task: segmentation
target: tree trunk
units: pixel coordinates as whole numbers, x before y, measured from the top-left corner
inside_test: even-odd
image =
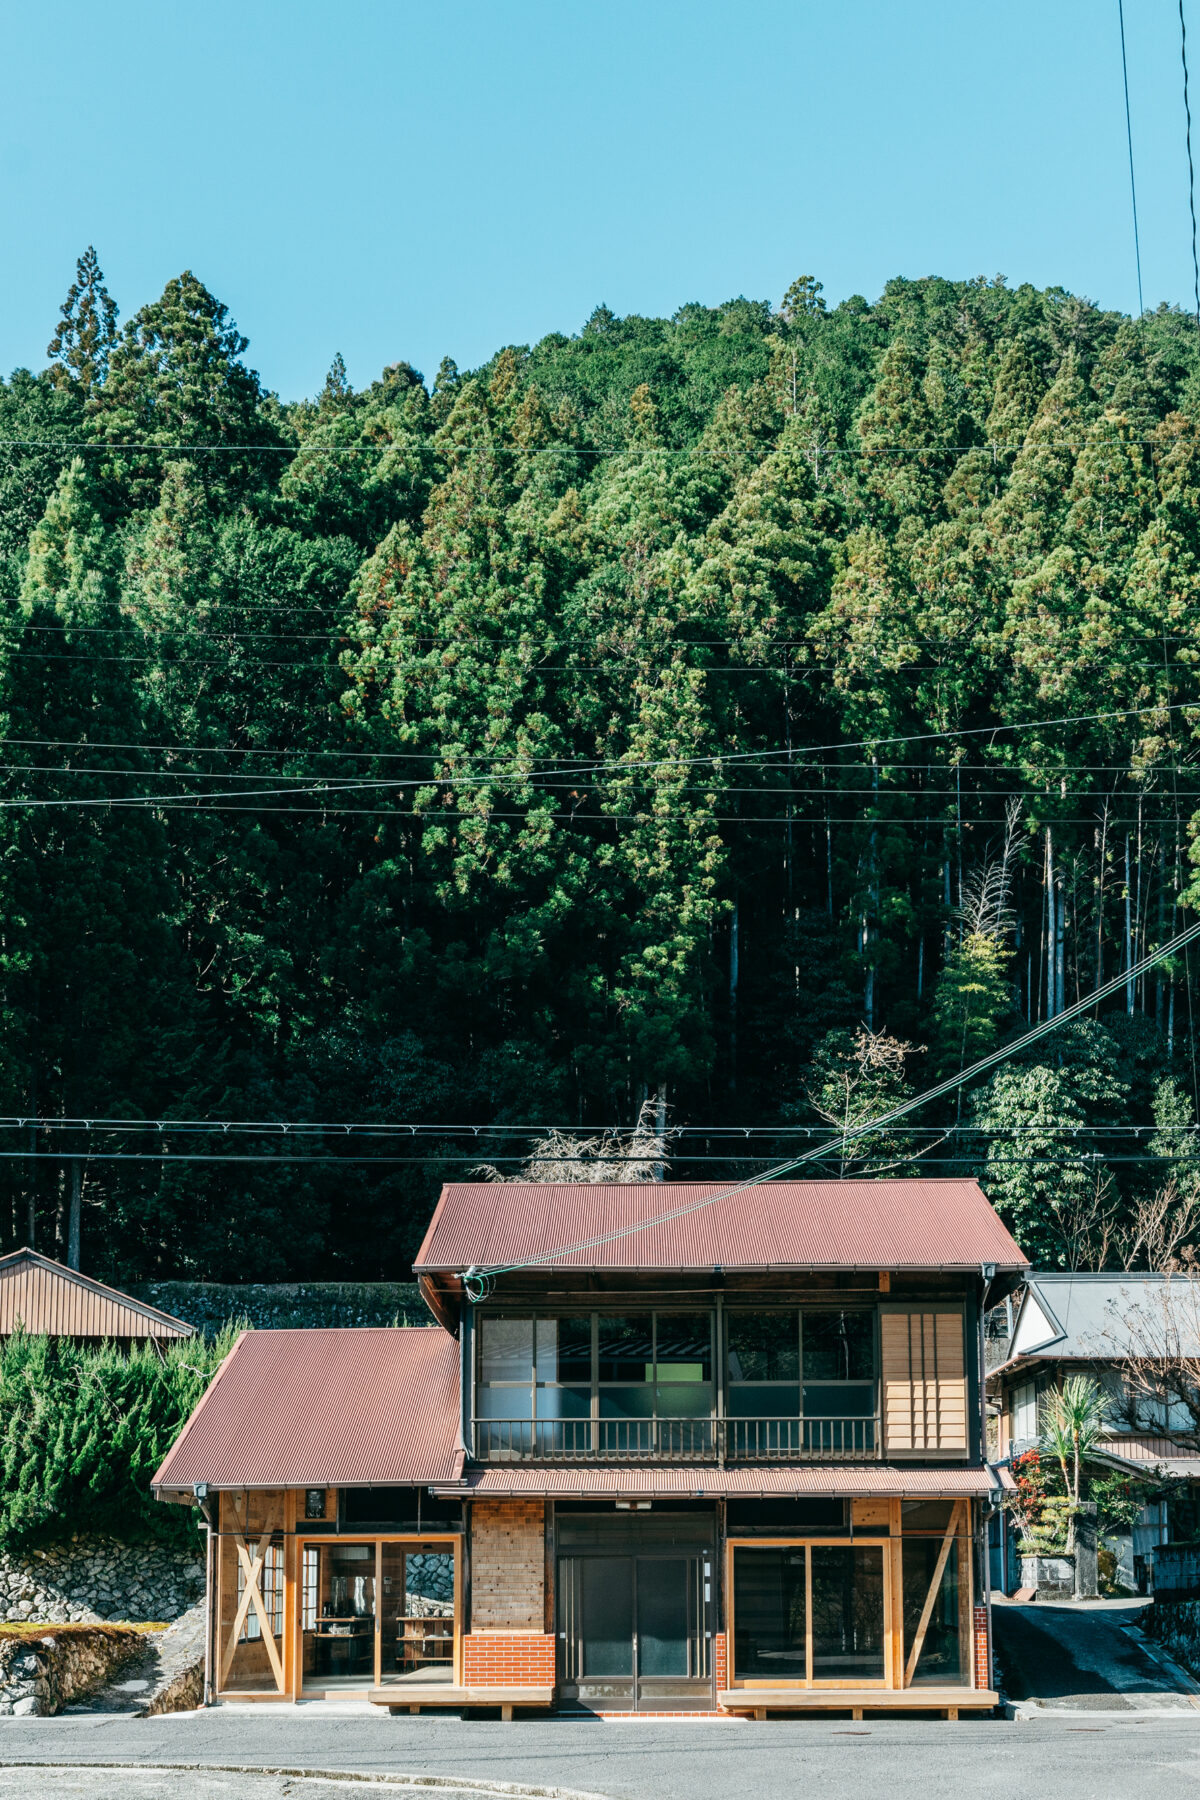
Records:
[[[1054,964],[1055,994],[1055,1017],[1059,1016],[1065,1009],[1065,922],[1066,908],[1065,873],[1060,863],[1056,873]]]
[[[735,899],[732,912],[731,923],[729,962],[729,1018],[730,1091],[736,1093],[738,1066],[738,1001],[739,979],[739,902]]]
[[[70,1165],[70,1190],[67,1247],[67,1266],[75,1270],[80,1270],[81,1233],[82,1169],[80,1157],[72,1157]]]
[[[1055,998],[1056,994],[1055,967],[1056,913],[1052,830],[1048,825],[1045,829],[1044,882],[1045,890],[1044,924],[1045,932],[1045,989],[1046,1005],[1045,1016],[1048,1021],[1056,1016]]]
[[[1130,834],[1126,832],[1124,842],[1125,888],[1124,901],[1124,965],[1127,975],[1132,966],[1132,930],[1131,911],[1132,889],[1131,879]],[[1132,1016],[1134,1009],[1134,985],[1131,979],[1126,980],[1126,1014]]]

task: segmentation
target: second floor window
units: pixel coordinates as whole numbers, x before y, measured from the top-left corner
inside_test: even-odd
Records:
[[[716,1319],[709,1311],[649,1311],[641,1312],[477,1317],[475,1415],[483,1420],[706,1419],[716,1413],[715,1348]],[[867,1418],[875,1412],[875,1318],[870,1310],[728,1308],[724,1313],[726,1346],[726,1410],[732,1418]]]
[[[733,1418],[806,1417],[840,1418],[870,1415],[875,1409],[875,1325],[872,1311],[730,1309],[725,1313],[727,1345],[727,1411]]]
[[[599,1418],[708,1417],[714,1409],[712,1318],[707,1312],[647,1312],[632,1314],[589,1314],[559,1317],[481,1317],[478,1324],[476,1415],[484,1420],[585,1419],[592,1416],[593,1394]]]

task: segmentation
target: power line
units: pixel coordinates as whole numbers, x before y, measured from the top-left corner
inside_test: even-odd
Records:
[[[358,1136],[433,1138],[470,1136],[479,1145],[497,1137],[539,1138],[554,1135],[573,1140],[582,1135],[604,1135],[627,1150],[639,1141],[636,1126],[527,1123],[453,1123],[397,1121],[350,1121],[136,1118],[16,1114],[0,1117],[0,1130],[77,1134],[85,1132],[148,1134],[157,1136],[228,1135],[232,1132],[295,1139],[308,1135],[352,1138]],[[1200,1140],[1200,1125],[1106,1124],[1058,1125],[1049,1122],[1026,1126],[983,1128],[970,1124],[949,1127],[900,1123],[889,1129],[911,1137],[1029,1138],[1132,1138],[1165,1136]],[[791,1137],[818,1138],[839,1145],[844,1134],[836,1125],[811,1124],[725,1125],[688,1124],[667,1126],[664,1136],[672,1141],[690,1137],[709,1141],[725,1137],[740,1142]],[[648,1147],[644,1160],[663,1161],[663,1152]],[[582,1160],[605,1160],[617,1152],[613,1149]]]
[[[1143,297],[1134,162],[1123,6],[1123,0],[1118,0],[1119,23],[1129,166],[1139,309],[1139,322],[1144,316],[1145,311]]]
[[[1191,122],[1186,44],[1186,26],[1183,0],[1179,0],[1179,14],[1181,34],[1181,52],[1188,170],[1194,280],[1194,292],[1197,326],[1200,330],[1200,258],[1197,247],[1197,227],[1195,203],[1195,183],[1191,136]]]
[[[1200,936],[1200,921],[1050,1019],[1037,1024],[1007,1045],[974,1062],[971,1066],[877,1116],[845,1130],[832,1145],[817,1145],[719,1193],[573,1245],[553,1249],[509,1265],[469,1269],[462,1274],[464,1291],[473,1302],[486,1296],[495,1277],[594,1249],[698,1212],[767,1181],[780,1178],[795,1169],[890,1126],[913,1111],[961,1089],[1022,1050],[1085,1013]]]
[[[386,1168],[398,1166],[441,1167],[473,1161],[465,1153],[422,1156],[323,1156],[262,1153],[152,1152],[81,1151],[65,1149],[42,1151],[0,1151],[0,1163],[37,1161],[102,1163],[271,1164],[278,1166]],[[1072,1157],[1036,1154],[986,1159],[989,1167],[1011,1165],[1028,1167],[1031,1162],[1047,1167],[1096,1167],[1100,1163],[1126,1166],[1159,1164],[1167,1158],[1150,1154],[1116,1155],[1085,1153]],[[978,1169],[983,1159],[979,1156],[920,1157],[921,1167],[944,1166]],[[731,1153],[723,1156],[691,1156],[680,1161],[691,1163],[743,1163],[768,1160]],[[538,1162],[526,1156],[490,1156],[490,1166],[515,1165],[525,1167]],[[588,1167],[606,1159],[553,1157],[554,1164],[577,1162]],[[757,1186],[770,1177],[770,1170],[740,1185],[735,1193]],[[836,1153],[824,1146],[813,1160],[818,1166],[822,1158]],[[858,1179],[874,1179],[869,1169],[859,1173]],[[663,1160],[649,1155],[647,1162]]]
[[[0,737],[0,744],[74,750],[119,750],[219,756],[333,757],[345,761],[442,761],[445,754],[412,750],[392,751],[296,745],[285,747],[179,744],[106,740]],[[943,774],[953,767],[957,772],[998,776],[1005,773],[1008,765],[992,763],[957,763],[908,761],[878,765],[874,762],[816,761],[802,745],[786,751],[762,753],[766,755],[804,755],[804,767],[845,773],[874,772],[876,766],[884,779],[890,766],[911,774],[926,770]],[[1127,764],[1070,763],[1056,767],[1054,777],[1089,773],[1136,777]],[[1153,774],[1172,773],[1174,765],[1154,764]],[[1185,772],[1193,772],[1200,764],[1200,751],[1195,762],[1183,764]],[[226,770],[212,773],[230,779],[239,778]],[[847,741],[847,748],[857,748],[862,741]],[[818,788],[812,792],[836,792],[845,790]],[[1200,700],[1185,709],[1200,711]],[[207,778],[208,771],[192,771]],[[957,793],[957,788],[937,791]]]
[[[780,749],[729,753],[714,758],[658,759],[690,762],[734,761],[744,763],[782,757],[791,759],[855,749],[874,749],[917,742],[936,742],[1085,723],[1091,723],[1151,714],[1200,711],[1200,702],[1161,703],[1084,715],[1063,715],[1050,718],[886,737],[872,737]],[[222,755],[325,755],[360,760],[444,761],[447,751],[395,751],[251,746],[144,743],[108,740],[0,737],[0,743],[94,749],[154,750]],[[585,758],[533,758],[555,764],[553,773],[576,774],[600,767],[633,765],[591,762]],[[1055,770],[1055,776],[1083,768],[1099,771],[1124,770],[1124,766],[1097,764]],[[945,767],[939,764],[904,763],[904,768]],[[836,762],[811,766],[838,768],[854,766]],[[488,759],[497,764],[507,760],[499,756]],[[976,765],[985,771],[994,765]]]
[[[795,759],[810,753],[805,747],[791,747],[772,751],[725,752],[705,755],[604,760],[575,766],[561,758],[548,759],[550,766],[540,772],[534,765],[544,759],[491,759],[503,766],[486,774],[479,772],[412,778],[312,784],[308,787],[197,795],[198,800],[260,798],[309,793],[335,794],[371,788],[457,787],[514,781],[530,784],[541,776],[560,775],[576,780],[582,775],[612,771],[621,776],[639,771],[740,764],[751,761],[778,768],[777,758]],[[814,751],[932,741],[1031,730],[1045,730],[1067,725],[1200,710],[1200,702],[1162,704],[1007,724],[960,728],[956,730],[860,740],[844,745],[837,743],[809,747]],[[133,795],[106,798],[8,799],[0,801],[0,808],[59,808],[163,806],[162,795]]]

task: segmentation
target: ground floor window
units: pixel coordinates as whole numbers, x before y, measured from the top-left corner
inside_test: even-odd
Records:
[[[237,1571],[237,1595],[240,1609],[244,1612],[241,1641],[251,1641],[261,1638],[263,1629],[262,1612],[265,1612],[269,1630],[273,1636],[280,1636],[282,1632],[283,1600],[283,1543],[271,1542],[265,1548],[258,1582],[263,1609],[253,1606],[242,1608],[240,1604],[244,1599],[247,1582],[246,1559],[239,1560]]]
[[[301,1644],[304,1687],[323,1691],[404,1684],[453,1683],[458,1591],[457,1544],[444,1541],[415,1542],[382,1540],[355,1542],[329,1540],[303,1546]]]
[[[731,1542],[729,1553],[730,1675],[735,1684],[908,1688],[971,1686],[971,1582],[967,1503],[933,1502],[899,1508],[890,1533],[871,1539],[763,1539]]]
[[[455,1684],[461,1601],[459,1536],[427,1538],[367,1537],[351,1539],[327,1535],[317,1542],[272,1526],[263,1503],[258,1503],[259,1516],[243,1524],[231,1504],[226,1512],[233,1528],[218,1533],[215,1558],[216,1596],[215,1672],[218,1691],[233,1694],[364,1691],[387,1685]]]
[[[889,1544],[825,1543],[734,1546],[733,1556],[734,1678],[757,1683],[785,1682],[835,1683],[849,1685],[882,1684],[886,1676],[886,1633],[890,1622],[886,1579]]]
[[[911,1536],[902,1541],[905,1685],[970,1685],[967,1544],[960,1535],[950,1540]]]

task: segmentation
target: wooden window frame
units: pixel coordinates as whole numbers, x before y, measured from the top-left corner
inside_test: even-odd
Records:
[[[971,1417],[971,1352],[967,1329],[967,1309],[964,1301],[959,1300],[882,1301],[877,1308],[878,1366],[878,1399],[880,1426],[880,1456],[889,1462],[950,1461],[969,1461],[971,1457],[972,1422]],[[888,1383],[884,1360],[884,1321],[889,1318],[936,1317],[952,1315],[959,1321],[962,1364],[962,1377],[947,1377],[946,1380],[961,1380],[963,1396],[963,1444],[956,1448],[925,1445],[913,1448],[900,1447],[888,1441]],[[909,1381],[910,1393],[913,1380],[910,1357]]]
[[[366,1543],[375,1546],[374,1575],[376,1587],[376,1621],[373,1636],[373,1657],[372,1678],[359,1690],[340,1688],[330,1691],[335,1695],[357,1691],[372,1692],[382,1689],[382,1640],[380,1598],[382,1591],[382,1554],[384,1545],[417,1546],[444,1544],[454,1551],[454,1565],[452,1686],[462,1688],[462,1649],[463,1549],[464,1533],[367,1533],[309,1535],[298,1532],[294,1541],[297,1569],[301,1569],[305,1549],[321,1546],[332,1547]],[[301,1615],[301,1583],[296,1581],[291,1613],[285,1613],[284,1630],[291,1630],[293,1653],[291,1699],[325,1697],[324,1690],[304,1684]]]
[[[750,1693],[764,1689],[794,1689],[808,1691],[887,1690],[893,1687],[894,1643],[894,1577],[892,1567],[892,1545],[897,1541],[881,1532],[878,1536],[863,1534],[859,1536],[743,1537],[727,1539],[725,1572],[727,1681],[729,1689]],[[884,1677],[850,1681],[819,1680],[811,1677],[813,1654],[812,1578],[810,1549],[826,1546],[879,1549],[882,1553],[884,1614],[883,1633]],[[735,1550],[739,1548],[803,1549],[805,1553],[805,1674],[803,1678],[735,1679],[736,1605],[733,1574]]]
[[[856,1689],[921,1693],[909,1680],[904,1645],[903,1545],[906,1540],[942,1540],[959,1559],[959,1613],[968,1677],[963,1690],[976,1688],[973,1634],[974,1606],[974,1558],[972,1554],[973,1503],[966,1497],[953,1500],[946,1530],[901,1531],[901,1499],[890,1500],[889,1532],[842,1535],[729,1537],[726,1541],[724,1568],[727,1689],[747,1693],[768,1689],[838,1692]],[[883,1679],[838,1682],[811,1679],[813,1633],[810,1546],[849,1545],[884,1546],[884,1627],[885,1671]],[[804,1678],[751,1680],[735,1677],[736,1599],[734,1580],[734,1550],[754,1547],[805,1550],[806,1636],[806,1672]],[[930,1617],[944,1574],[944,1563],[927,1596]],[[921,1650],[919,1644],[911,1663],[914,1675]]]

